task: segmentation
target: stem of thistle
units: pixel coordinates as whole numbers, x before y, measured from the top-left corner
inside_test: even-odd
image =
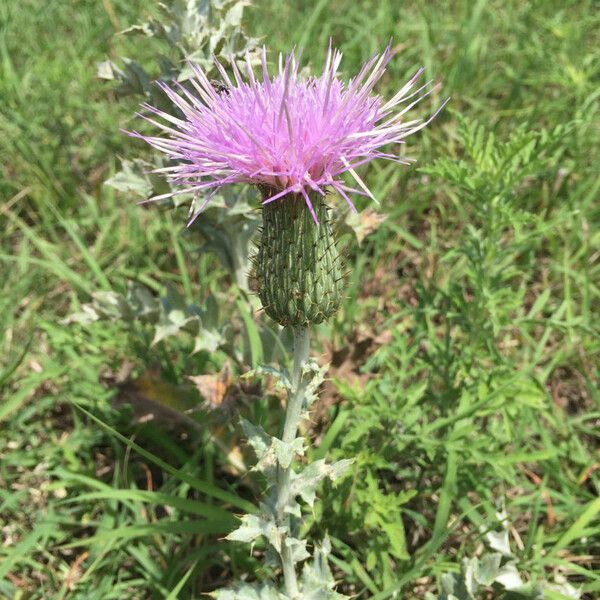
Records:
[[[293,368],[291,382],[291,389],[288,396],[285,423],[282,437],[282,441],[289,444],[295,439],[297,432],[305,400],[306,383],[303,376],[303,368],[309,356],[309,349],[310,339],[308,326],[294,328],[294,345]],[[290,500],[290,487],[292,471],[292,465],[287,468],[279,467],[277,483],[277,513],[279,522],[283,525],[292,526],[290,516],[285,510]],[[286,594],[292,599],[298,598],[298,585],[292,551],[284,538],[280,555],[282,564]]]

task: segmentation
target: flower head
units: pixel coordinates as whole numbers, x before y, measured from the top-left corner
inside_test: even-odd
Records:
[[[198,65],[191,65],[193,75],[187,88],[180,84],[158,83],[181,113],[177,117],[147,105],[146,109],[159,118],[144,117],[163,132],[157,137],[134,134],[175,161],[173,165],[162,169],[172,184],[183,186],[181,190],[153,198],[153,200],[187,192],[205,193],[203,201],[192,217],[192,222],[222,186],[244,182],[257,185],[266,191],[264,203],[277,201],[289,194],[302,195],[315,221],[317,217],[310,196],[314,194],[325,195],[327,188],[333,189],[355,210],[350,195],[357,194],[375,199],[355,170],[359,166],[379,158],[409,164],[412,160],[392,153],[392,146],[403,143],[405,138],[426,126],[442,107],[426,122],[419,119],[404,121],[404,115],[435,88],[428,82],[417,88],[422,68],[387,102],[373,92],[393,54],[389,45],[382,54],[372,56],[347,84],[337,77],[342,54],[330,46],[321,75],[308,77],[299,71],[299,60],[293,51],[284,58],[280,54],[278,73],[272,77],[268,73],[265,48],[263,46],[261,75],[256,76],[248,56],[242,73],[235,61],[231,61],[232,80],[221,64],[214,60],[222,78],[222,85],[215,86]],[[356,182],[356,187],[348,186],[341,177],[348,172]]]

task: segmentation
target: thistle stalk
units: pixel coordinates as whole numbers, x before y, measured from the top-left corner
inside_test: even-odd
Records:
[[[305,404],[305,393],[306,385],[303,375],[303,370],[309,356],[310,335],[308,326],[294,328],[293,366],[290,391],[288,397],[285,422],[282,437],[282,441],[289,444],[295,439],[301,418],[303,408]],[[277,513],[280,523],[287,526],[287,530],[291,531],[291,517],[285,510],[289,503],[292,468],[291,464],[286,468],[278,466],[277,491]],[[290,548],[284,538],[280,555],[284,578],[284,584],[286,592],[290,598],[296,598],[298,594],[298,587],[295,566]]]

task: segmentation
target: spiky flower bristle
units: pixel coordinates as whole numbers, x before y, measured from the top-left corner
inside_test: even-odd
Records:
[[[281,201],[265,204],[263,208],[263,228],[256,259],[256,273],[258,284],[258,294],[266,313],[282,326],[297,327],[320,323],[331,317],[339,307],[344,287],[344,277],[341,262],[329,216],[329,208],[321,196],[311,198],[317,220],[316,224],[301,194],[288,196]]]
[[[444,104],[427,120],[404,118],[410,109],[436,89],[430,82],[417,86],[424,69],[419,69],[388,102],[374,92],[376,84],[383,76],[394,53],[390,42],[382,54],[373,54],[347,84],[337,75],[343,54],[330,46],[321,75],[311,76],[302,71],[295,50],[279,60],[279,72],[271,77],[268,70],[266,48],[262,48],[261,73],[258,77],[248,56],[242,73],[236,60],[230,62],[233,81],[222,64],[216,61],[215,66],[223,78],[218,90],[199,65],[190,62],[191,77],[186,82],[158,83],[173,105],[168,112],[146,104],[143,118],[162,131],[161,135],[151,136],[130,132],[165,154],[174,162],[168,166],[160,166],[155,172],[165,176],[175,188],[147,200],[154,201],[190,193],[202,199],[197,207],[194,203],[190,224],[223,187],[240,183],[271,187],[274,193],[264,202],[279,201],[283,198],[332,191],[355,211],[352,197],[363,196],[376,199],[355,169],[379,158],[407,165],[414,161],[393,151],[405,143],[406,138],[425,127]]]

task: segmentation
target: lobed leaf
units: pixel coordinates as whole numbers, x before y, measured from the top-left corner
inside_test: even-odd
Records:
[[[250,514],[242,516],[242,524],[235,530],[227,535],[225,538],[231,541],[236,541],[248,543],[253,543],[262,536],[279,552],[281,552],[282,544],[286,530],[286,527],[278,526],[272,518],[263,514],[259,515]]]
[[[309,506],[313,507],[316,496],[316,489],[319,484],[324,478],[328,478],[334,481],[343,475],[354,461],[354,459],[344,459],[332,464],[327,464],[324,458],[311,463],[302,471],[298,474],[293,475],[291,487],[291,493],[293,497],[300,496]]]

